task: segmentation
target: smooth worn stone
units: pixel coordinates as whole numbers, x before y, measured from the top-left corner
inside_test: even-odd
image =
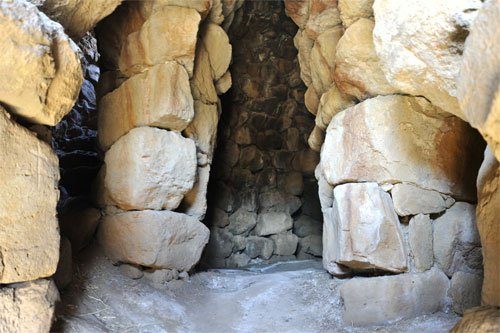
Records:
[[[226,260],[226,266],[229,267],[243,267],[248,265],[250,260],[250,258],[247,254],[243,252],[244,253],[235,253],[231,255],[231,257]]]
[[[50,20],[33,5],[25,1],[1,1],[0,6],[0,30],[3,34],[0,38],[0,44],[3,60],[0,64],[0,71],[2,75],[0,87],[0,102],[10,112],[20,116],[32,123],[55,125],[70,111],[78,96],[83,79],[79,55],[80,51],[76,45],[64,32],[62,26]]]
[[[471,24],[477,14],[476,10],[483,4],[480,0],[439,1],[429,0],[420,0],[409,2],[404,2],[397,0],[379,0],[374,2],[375,27],[373,31],[373,41],[383,72],[389,83],[403,93],[427,98],[432,104],[450,113],[465,119],[456,99],[456,79],[459,73],[465,39]]]
[[[111,198],[119,207],[125,210],[144,209],[174,209],[178,207],[186,193],[193,187],[196,173],[196,151],[194,142],[190,139],[184,138],[178,133],[150,127],[140,127],[132,130],[117,141],[108,151],[105,156],[106,173],[104,182]]]
[[[143,73],[135,75],[126,81],[117,89],[103,97],[99,103],[98,136],[101,147],[106,150],[122,136],[135,127],[148,126],[180,131],[184,130],[193,119],[195,114],[187,72],[182,66],[174,62],[168,62],[155,66]]]
[[[354,99],[350,96],[343,93],[338,89],[336,85],[332,85],[330,89],[321,96],[320,102],[318,107],[318,111],[316,115],[315,122],[316,126],[317,126],[323,130],[326,130],[332,119],[335,115],[344,110],[350,107],[355,105]]]
[[[119,67],[121,72],[129,76],[143,71],[155,65],[163,63],[167,61],[175,61],[183,65],[190,75],[193,73],[194,61],[198,30],[198,26],[201,18],[198,12],[194,9],[172,6],[165,6],[153,13],[145,22],[139,30],[128,35],[125,45],[122,47],[119,60]],[[164,37],[162,44],[154,41],[159,35]]]
[[[34,281],[8,285],[0,287],[0,330],[3,332],[34,332],[36,333],[49,332],[54,318],[55,305],[59,298],[59,294],[55,285],[52,281],[43,279]]]
[[[332,185],[353,181],[375,181],[381,183],[408,182],[424,189],[432,190],[461,199],[474,200],[476,196],[475,184],[475,173],[479,166],[478,147],[481,147],[481,140],[467,124],[456,117],[436,116],[439,110],[423,98],[393,95],[372,98],[347,109],[334,116],[328,128],[321,154],[321,166],[326,179]]]
[[[120,264],[119,269],[120,273],[132,279],[139,279],[143,277],[144,276],[144,272],[136,266],[128,264]]]
[[[457,98],[465,120],[479,130],[494,152],[496,158],[500,161],[500,97],[498,79],[500,64],[500,45],[493,41],[500,40],[500,32],[498,28],[498,18],[500,14],[500,3],[496,1],[487,1],[479,10],[465,42],[463,57],[457,82]],[[479,54],[482,61],[477,61]]]
[[[338,224],[337,219],[335,214],[334,216],[334,208],[323,208],[324,219],[322,241],[323,250],[322,255],[322,259],[323,267],[331,274],[335,276],[344,276],[350,273],[350,269],[348,267],[341,265],[336,262],[339,256],[340,250],[337,245],[338,239]]]
[[[315,39],[323,32],[329,29],[341,24],[340,14],[337,5],[337,1],[311,1],[310,3],[309,14],[307,22],[305,26],[305,31],[309,37]]]
[[[479,333],[483,333],[498,332],[500,329],[500,308],[493,306],[481,306],[479,307],[473,308],[465,311],[464,315],[460,321],[453,327],[450,333],[468,333],[472,332]]]
[[[320,98],[319,98],[317,93],[312,85],[310,85],[307,89],[304,95],[304,102],[307,109],[311,114],[315,115],[317,114],[320,101]]]
[[[144,276],[144,278],[151,282],[154,285],[161,285],[171,281],[174,280],[178,279],[179,275],[179,274],[178,270],[174,269],[156,269],[149,271],[147,270],[143,272]]]
[[[322,245],[322,236],[320,235],[309,235],[307,236],[299,239],[299,252],[301,252],[309,254],[316,257],[321,257],[322,255],[323,250]]]
[[[274,249],[273,253],[277,255],[293,255],[297,248],[298,241],[298,237],[292,233],[288,232],[286,233],[281,233],[273,235],[272,234],[270,238],[274,241]]]
[[[338,6],[340,13],[340,17],[344,26],[348,27],[361,18],[369,18],[373,17],[373,11],[372,7],[375,0],[338,0]]]
[[[105,216],[102,220],[98,233],[98,240],[110,259],[114,261],[150,267],[157,269],[176,269],[180,271],[189,271],[199,261],[204,247],[209,239],[209,231],[202,223],[187,215],[168,211],[156,211],[147,210],[141,211],[126,212],[115,215]]]
[[[274,244],[272,240],[268,238],[255,236],[250,236],[246,238],[246,243],[245,252],[249,257],[253,259],[258,257],[265,260],[269,259],[273,253]]]
[[[227,72],[231,60],[232,52],[232,47],[229,41],[229,39],[226,33],[218,24],[208,23],[202,32],[201,41],[204,44],[207,51],[213,73],[214,82],[218,80]]]
[[[381,67],[379,59],[375,51],[372,34],[375,23],[370,19],[360,18],[347,29],[337,45],[337,51],[335,55],[335,68],[334,79],[336,84],[340,91],[346,94],[354,96],[358,99],[362,100],[379,95],[385,95],[398,93],[398,89],[393,87],[386,79]]]
[[[180,206],[180,212],[181,212],[194,217],[201,221],[204,219],[207,208],[207,190],[210,174],[211,167],[209,165],[197,168],[196,180],[194,184],[192,189],[185,194]]]
[[[334,190],[334,200],[331,218],[334,230],[323,230],[334,233],[323,243],[324,251],[331,253],[327,256],[340,264],[355,269],[363,270],[372,268],[393,272],[403,272],[407,270],[406,252],[398,219],[393,207],[390,196],[375,183],[353,183],[336,186]],[[351,204],[356,201],[356,205]]]
[[[344,305],[342,317],[345,323],[358,326],[371,325],[381,325],[402,319],[415,317],[426,314],[430,314],[443,309],[446,302],[446,295],[450,284],[446,275],[436,268],[424,273],[413,273],[390,276],[363,278],[354,278],[344,283],[340,288],[340,296]]]
[[[395,184],[391,191],[391,193],[396,213],[400,216],[404,216],[422,214],[428,214],[439,213],[447,209],[454,203],[453,199],[447,201],[445,196],[435,191],[425,190],[411,184],[403,183]]]
[[[232,84],[232,77],[230,72],[229,70],[224,74],[223,74],[221,78],[216,81],[215,84],[216,91],[218,95],[221,95],[225,93],[231,88]]]
[[[483,259],[484,279],[482,290],[482,303],[488,305],[500,306],[500,243],[499,222],[498,218],[500,209],[500,165],[493,154],[490,148],[487,148],[484,154],[484,160],[479,171],[477,180],[478,198],[478,203],[476,208],[477,226],[480,235],[481,241]]]
[[[293,220],[290,215],[284,212],[270,212],[259,214],[256,226],[254,231],[256,235],[263,236],[269,235],[276,234],[287,231],[293,227]]]
[[[292,215],[300,209],[302,205],[302,201],[299,197],[289,194],[274,190],[273,190],[259,194],[259,201],[260,212],[285,212]]]
[[[226,229],[234,235],[245,234],[254,228],[257,222],[257,214],[253,212],[249,212],[246,208],[240,208],[229,217],[229,224]]]
[[[56,285],[59,290],[65,289],[72,281],[73,276],[72,253],[72,245],[69,240],[65,237],[61,237],[60,248],[59,260],[58,264],[57,269],[53,277]]]
[[[325,134],[324,130],[323,130],[317,126],[315,126],[311,132],[311,133],[308,139],[308,144],[311,149],[316,152],[320,153],[323,142],[324,142]]]
[[[420,272],[430,269],[433,265],[434,261],[433,246],[433,233],[431,221],[428,215],[419,214],[411,219],[409,223],[409,234],[408,239],[411,255],[413,258],[415,269]]]
[[[441,216],[434,220],[433,225],[434,229],[433,234],[433,246],[435,259],[441,269],[450,277],[457,271],[472,272],[477,272],[482,266],[481,245],[480,238],[476,224],[476,215],[475,217],[476,206],[465,202],[457,202]]]
[[[337,44],[343,34],[343,30],[341,26],[337,26],[326,31],[319,35],[315,41],[310,53],[310,66],[312,85],[314,86],[316,93],[320,96],[329,89],[333,82],[333,71],[336,63],[334,62]]]
[[[216,88],[213,79],[213,75],[208,52],[203,43],[197,45],[192,79],[191,80],[191,89],[192,95],[195,100],[199,100],[206,104],[217,104],[218,100]]]
[[[209,256],[212,256],[220,258],[225,258],[229,257],[232,253],[234,244],[233,243],[233,236],[230,232],[225,229],[217,228],[211,230],[210,237],[207,247],[206,252]]]
[[[0,206],[0,284],[13,283],[51,276],[56,270],[59,254],[60,239],[56,214],[56,207],[59,196],[59,192],[57,188],[59,179],[59,169],[58,160],[51,147],[44,142],[37,139],[35,135],[13,121],[0,105],[0,177],[1,181]]]
[[[481,298],[482,276],[480,275],[458,271],[452,276],[451,285],[449,292],[452,302],[453,310],[459,314],[463,314],[468,309],[481,305]]]

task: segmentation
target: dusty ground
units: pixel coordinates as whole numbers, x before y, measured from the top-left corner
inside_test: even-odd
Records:
[[[54,332],[238,332],[447,332],[460,319],[452,314],[439,313],[410,320],[402,321],[383,327],[358,328],[347,326],[341,321],[341,304],[337,293],[342,280],[332,278],[323,270],[319,262],[309,261],[273,265],[249,270],[215,270],[196,273],[187,281],[175,281],[155,289],[143,279],[133,280],[120,274],[117,267],[100,254],[99,248],[91,248],[84,253],[76,268],[75,279],[70,289],[63,293],[58,315],[58,321],[54,327]]]

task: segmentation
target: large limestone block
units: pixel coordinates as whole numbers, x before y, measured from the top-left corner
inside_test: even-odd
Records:
[[[391,191],[391,193],[396,213],[401,216],[405,216],[421,214],[426,214],[439,213],[447,209],[455,202],[454,199],[445,196],[435,191],[425,190],[411,184],[403,183],[395,184]]]
[[[218,102],[217,92],[214,83],[213,73],[210,62],[209,54],[202,42],[196,49],[196,56],[194,65],[193,76],[191,82],[191,88],[193,99],[202,101],[205,104],[217,104]]]
[[[151,126],[180,131],[184,130],[192,120],[194,116],[194,110],[188,75],[182,66],[174,62],[168,62],[153,67],[149,70],[143,73],[135,75],[126,81],[117,89],[103,97],[99,103],[99,114],[98,125],[99,141],[102,148],[106,150],[117,140],[133,128],[141,126]]]
[[[441,216],[434,221],[433,241],[434,257],[440,268],[450,277],[457,271],[474,272],[481,269],[481,249],[480,238],[476,224],[475,205],[463,202],[457,202]]]
[[[198,153],[206,155],[209,163],[211,162],[217,133],[217,129],[219,118],[219,114],[217,105],[210,104],[206,104],[198,100],[194,100],[194,117],[192,122],[188,126],[185,131],[186,136],[193,139],[195,141]]]
[[[196,180],[193,188],[186,193],[181,204],[181,211],[186,214],[194,217],[201,221],[204,219],[207,208],[207,192],[210,175],[211,166],[209,164],[202,167],[198,167],[197,170]]]
[[[408,242],[416,271],[424,271],[430,269],[433,265],[434,261],[433,244],[433,233],[431,221],[428,215],[419,214],[411,219],[409,223]]]
[[[189,271],[199,260],[204,247],[209,239],[209,229],[194,218],[184,214],[167,211],[146,211],[127,212],[104,217],[98,232],[98,239],[108,256],[114,261],[128,263],[161,269],[175,269],[179,271]]]
[[[360,100],[363,100],[378,95],[386,95],[399,92],[386,79],[382,70],[379,59],[375,51],[372,34],[375,23],[369,19],[362,18],[358,20],[347,29],[337,45],[337,51],[335,57],[335,65],[334,80],[340,90],[345,93],[354,96]]]
[[[166,61],[175,60],[184,66],[190,75],[192,73],[197,39],[198,27],[201,18],[199,14],[196,10],[188,8],[172,6],[165,6],[156,11],[148,18],[139,31],[134,32],[127,36],[127,40],[121,51],[119,62],[119,67],[122,73],[130,76],[143,71],[149,67]],[[158,42],[158,36],[162,36],[162,41]]]
[[[408,182],[425,189],[433,190],[469,200],[475,200],[474,176],[480,159],[477,149],[481,147],[480,139],[468,125],[456,117],[440,117],[435,115],[440,111],[423,98],[392,95],[372,98],[345,110],[334,116],[328,128],[321,154],[322,169],[328,182],[333,185],[353,181],[376,181],[380,183]]]
[[[90,30],[102,19],[112,13],[117,6],[123,1],[121,0],[27,0],[39,6],[37,7],[52,19],[60,23],[65,29],[66,33],[76,40],[80,39],[86,32]]]
[[[333,117],[338,113],[351,106],[355,105],[353,98],[348,95],[344,94],[334,85],[326,92],[322,95],[320,101],[317,114],[316,113],[315,123],[320,129],[326,130]]]
[[[124,210],[163,209],[174,209],[178,207],[185,194],[193,187],[196,173],[196,150],[194,142],[190,139],[184,138],[178,133],[150,127],[140,127],[132,130],[127,134],[119,139],[108,151],[105,156],[106,172],[104,183],[109,195],[116,205]]]
[[[59,235],[56,214],[56,207],[59,196],[58,186],[59,176],[58,160],[49,145],[36,138],[33,134],[10,119],[9,115],[0,106],[0,177],[1,181],[0,200],[0,283],[10,283],[31,280],[52,275],[56,270],[59,254]]]
[[[334,208],[323,208],[324,222],[323,228],[322,241],[323,246],[322,251],[322,259],[323,267],[331,274],[335,276],[341,276],[349,274],[350,270],[345,266],[338,264],[337,261],[339,257],[340,249],[338,245],[339,233],[337,214],[336,209],[334,212]]]
[[[202,35],[201,40],[207,50],[213,74],[213,78],[215,81],[220,79],[228,69],[232,56],[232,47],[229,41],[229,39],[226,33],[218,24],[208,23],[204,28]]]
[[[1,1],[0,6],[0,45],[3,61],[0,62],[0,71],[2,80],[0,86],[0,102],[11,112],[21,116],[31,122],[50,125],[55,125],[70,111],[79,93],[83,78],[78,54],[79,49],[64,32],[62,26],[50,20],[33,5],[23,1]]]
[[[340,17],[344,26],[347,27],[351,25],[360,18],[368,18],[373,17],[373,10],[372,8],[374,0],[338,0],[338,6],[340,13]]]
[[[335,230],[334,237],[327,239],[327,243],[323,245],[325,250],[337,254],[335,261],[339,264],[358,270],[370,269],[374,268],[394,272],[401,272],[407,270],[406,253],[398,218],[394,210],[390,196],[375,183],[353,183],[336,186],[334,190],[334,199],[332,215]],[[351,204],[356,201],[356,205]]]
[[[485,157],[480,169],[477,182],[478,196],[478,201],[476,213],[477,219],[477,226],[480,234],[483,258],[484,278],[482,290],[482,303],[488,305],[500,306],[500,223],[499,219],[500,205],[500,164],[493,155],[492,151],[488,148],[485,152]]]
[[[464,0],[448,1],[420,0],[408,2],[397,0],[376,0],[373,7],[376,24],[373,33],[375,48],[387,80],[395,87],[407,94],[424,96],[435,105],[448,112],[465,119],[459,107],[456,97],[456,80],[459,70],[462,57],[463,45],[471,22],[478,12],[473,9],[479,8],[483,3],[479,0]]]
[[[496,158],[500,160],[500,84],[497,79],[500,75],[500,39],[500,32],[498,21],[500,14],[500,1],[494,0],[486,2],[479,11],[465,43],[465,49],[457,83],[457,95],[460,107],[466,119],[471,125],[479,130],[495,153]]]
[[[333,82],[333,72],[335,65],[335,56],[337,44],[343,34],[343,30],[341,26],[338,26],[327,30],[320,34],[315,41],[310,53],[310,64],[311,80],[316,92],[320,96],[329,89]]]
[[[59,294],[54,282],[47,280],[37,280],[37,281],[14,284],[0,288],[0,333],[23,332],[42,333],[49,332],[52,324],[56,301],[59,299]]]
[[[445,274],[435,268],[425,273],[416,273],[391,276],[352,279],[344,283],[340,288],[340,295],[344,305],[343,320],[350,325],[378,325],[406,318],[411,318],[425,314],[430,314],[443,309],[446,301],[446,296],[449,285],[449,281]]]
[[[468,333],[472,332],[477,333],[491,333],[500,331],[500,311],[497,307],[491,306],[482,306],[467,310],[464,314],[463,318],[454,326],[450,333]]]

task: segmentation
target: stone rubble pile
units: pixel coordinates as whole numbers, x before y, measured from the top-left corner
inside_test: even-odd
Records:
[[[211,230],[211,238],[202,262],[211,267],[238,267],[259,263],[266,263],[284,260],[305,259],[321,257],[322,250],[321,246],[322,218],[318,198],[314,169],[319,160],[319,154],[307,148],[307,137],[315,122],[303,104],[304,87],[301,83],[299,67],[293,42],[296,27],[284,12],[283,3],[276,1],[248,1],[237,13],[230,32],[230,37],[234,52],[231,72],[234,78],[232,90],[223,99],[223,112],[218,140],[219,144],[214,160],[212,184],[209,190],[209,210],[206,221]]]
[[[129,2],[123,4],[96,28],[103,67],[98,89],[98,137],[100,146],[105,152],[104,163],[96,182],[96,201],[103,210],[104,216],[98,231],[98,240],[112,261],[126,265],[123,271],[134,272],[134,276],[145,276],[158,283],[184,276],[196,265],[209,238],[209,229],[201,222],[207,209],[206,194],[221,107],[218,95],[228,90],[231,85],[231,75],[228,70],[231,59],[232,50],[226,31],[235,12],[243,2],[206,0],[186,2],[173,0]]]
[[[464,42],[482,3],[474,0],[454,1],[416,1],[409,4],[395,0],[355,1],[284,1],[287,13],[299,27],[295,40],[301,69],[301,78],[308,87],[305,96],[306,107],[316,116],[316,125],[309,139],[310,146],[322,153],[316,172],[324,220],[323,239],[323,265],[334,276],[376,273],[404,273],[388,277],[355,278],[341,286],[345,322],[361,325],[379,324],[432,312],[450,306],[458,313],[481,303],[480,293],[483,276],[482,253],[484,254],[485,278],[483,301],[495,293],[494,280],[488,282],[498,271],[492,261],[496,254],[481,246],[480,236],[492,238],[480,229],[493,227],[493,215],[500,210],[495,183],[499,163],[490,155],[481,168],[476,194],[476,179],[484,147],[481,137],[464,120],[477,127],[492,145],[496,141],[492,135],[497,110],[485,101],[476,122],[470,121],[473,106],[480,105],[469,96],[475,83],[471,69],[481,66],[475,61],[465,59],[461,75],[466,75],[469,85],[462,89],[467,97],[457,99],[457,83],[464,52]],[[488,64],[490,79],[498,68],[498,58],[495,54]],[[498,88],[494,82],[482,85],[484,96],[489,96]],[[489,30],[490,42],[495,29],[485,20],[478,29]],[[472,40],[467,42],[486,48],[485,41]],[[458,106],[461,99],[466,107]],[[478,203],[476,227],[476,199]]]

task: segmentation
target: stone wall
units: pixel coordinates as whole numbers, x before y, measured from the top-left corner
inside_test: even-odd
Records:
[[[341,296],[345,305],[344,320],[356,324],[374,324],[436,311],[449,302],[456,313],[479,304],[482,279],[481,245],[476,224],[476,179],[484,145],[480,137],[464,120],[469,120],[457,102],[457,79],[467,34],[481,4],[477,1],[417,1],[410,4],[394,0],[334,1],[312,1],[286,1],[287,13],[300,28],[295,38],[302,79],[307,86],[305,101],[309,111],[316,115],[316,125],[309,139],[310,147],[321,151],[320,163],[316,171],[324,219],[323,246],[323,265],[332,275],[339,276],[373,273],[405,273],[389,277],[356,278],[341,286]],[[367,316],[358,316],[361,308]],[[397,299],[392,296],[400,288]],[[403,291],[411,285],[412,292]],[[492,128],[490,123],[480,128]]]
[[[307,111],[303,103],[304,87],[301,81],[293,40],[296,28],[291,20],[285,16],[283,3],[279,1],[248,1],[237,13],[230,36],[233,47],[233,61],[231,68],[233,79],[233,87],[223,98],[223,109],[209,195],[209,212],[206,222],[211,231],[211,238],[203,261],[213,267],[239,267],[254,263],[320,257],[322,224],[314,170],[319,160],[319,155],[307,147],[307,137],[314,124],[314,119]]]

